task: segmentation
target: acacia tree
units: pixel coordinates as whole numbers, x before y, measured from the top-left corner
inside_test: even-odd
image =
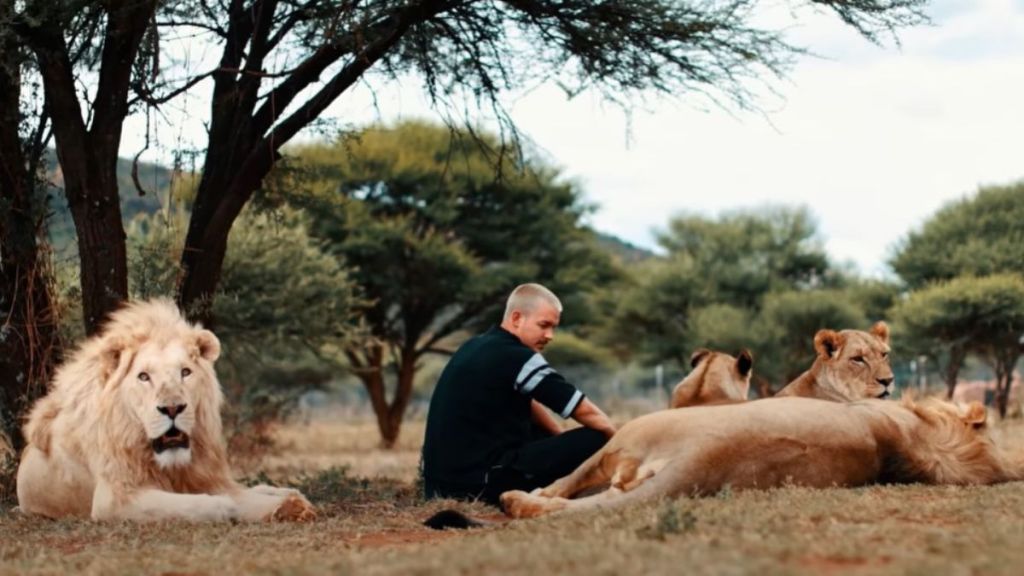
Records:
[[[369,303],[360,309],[371,338],[349,342],[343,347],[353,373],[363,381],[376,415],[384,446],[393,446],[412,393],[415,374],[425,353],[450,353],[451,344],[443,345],[448,337],[461,330],[476,330],[500,320],[504,299],[512,286],[525,281],[541,281],[560,294],[566,305],[565,323],[591,315],[578,296],[597,283],[607,283],[615,275],[608,257],[596,248],[591,232],[580,225],[586,210],[575,187],[559,179],[558,172],[535,161],[505,168],[507,177],[496,181],[486,146],[499,146],[495,137],[457,133],[455,141],[446,127],[412,122],[390,127],[373,127],[331,146],[319,145],[296,149],[295,172],[306,178],[283,182],[281,188],[313,215],[312,233],[327,241],[327,248],[352,268],[352,278]]]
[[[542,79],[556,79],[572,93],[592,86],[619,102],[645,89],[671,93],[703,93],[730,100],[741,107],[755,107],[748,80],[765,75],[782,75],[800,49],[785,42],[779,33],[751,25],[759,0],[742,0],[694,5],[658,0],[610,0],[596,4],[588,0],[513,0],[504,2],[453,0],[373,0],[362,2],[327,0],[187,0],[170,4],[161,25],[203,32],[222,48],[219,62],[211,68],[161,88],[149,88],[141,95],[152,103],[163,101],[209,76],[213,82],[208,141],[201,180],[183,254],[179,301],[202,318],[208,317],[208,303],[217,284],[231,225],[277,161],[282,147],[317,120],[332,103],[374,69],[392,78],[410,71],[423,80],[426,93],[438,107],[491,107],[510,130],[515,128],[501,112],[501,94]],[[873,42],[881,34],[924,21],[924,0],[812,0],[811,5],[830,10]]]
[[[1001,274],[981,278],[962,276],[947,282],[938,283],[914,292],[896,307],[895,314],[901,330],[916,340],[931,343],[932,354],[938,361],[940,356],[947,357],[943,371],[949,398],[953,395],[959,371],[968,353],[977,353],[993,367],[997,379],[996,405],[1001,415],[1005,415],[1012,373],[1021,354],[1021,339],[1024,334],[1024,279],[1015,274]]]
[[[7,435],[17,453],[23,445],[18,417],[45,389],[50,369],[59,349],[54,319],[54,305],[49,287],[51,283],[47,254],[40,252],[40,238],[44,232],[45,196],[40,176],[46,145],[49,139],[48,119],[43,110],[38,88],[31,79],[34,75],[30,55],[8,24],[16,14],[14,0],[0,0],[0,308],[3,312],[0,318],[0,436]]]
[[[976,194],[949,204],[928,219],[923,226],[907,235],[891,262],[894,270],[910,288],[920,288],[936,281],[947,281],[961,275],[985,276],[991,274],[1020,272],[1024,267],[1024,181],[1005,185],[981,187]]]

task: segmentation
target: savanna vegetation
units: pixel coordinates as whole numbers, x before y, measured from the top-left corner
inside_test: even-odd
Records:
[[[584,190],[522,140],[501,104],[509,92],[554,77],[571,93],[594,88],[624,106],[643,91],[701,93],[718,102],[757,109],[756,84],[785,73],[800,48],[752,22],[755,0],[685,6],[664,1],[560,2],[336,1],[316,0],[69,2],[0,0],[0,307],[5,315],[0,331],[0,573],[433,573],[437,572],[580,573],[685,572],[704,573],[1017,573],[1024,493],[1015,485],[971,489],[904,487],[812,491],[793,488],[652,505],[622,512],[515,523],[467,533],[429,532],[418,521],[451,502],[422,502],[416,484],[423,404],[446,357],[468,335],[498,320],[503,297],[517,282],[540,281],[557,291],[566,306],[561,333],[545,355],[620,419],[660,406],[697,346],[754,351],[756,394],[778,390],[812,362],[812,336],[820,328],[865,328],[878,319],[892,323],[897,386],[929,378],[951,397],[963,373],[997,381],[992,402],[1000,417],[1014,414],[1011,386],[1024,332],[1024,183],[987,186],[942,209],[896,247],[889,279],[864,279],[827,255],[811,209],[792,206],[751,207],[717,215],[680,214],[664,223],[655,252],[632,247],[590,229]],[[96,331],[104,315],[125,299],[171,296],[194,318],[210,324],[225,343],[218,369],[232,408],[225,416],[238,473],[298,485],[322,510],[313,525],[142,526],[34,519],[12,513],[20,416],[42,392],[65,347]],[[147,166],[119,158],[122,123],[131,114],[159,112],[202,83],[211,85],[206,141],[200,150],[178,150],[173,167]],[[352,128],[320,117],[358,81],[374,85],[410,75],[418,80],[445,123],[421,120]],[[923,0],[813,1],[873,41],[923,20]],[[328,419],[289,416],[312,390],[346,410]],[[994,424],[1002,443],[1024,443],[1018,420]],[[211,51],[213,60],[176,58],[188,41]],[[465,510],[494,517],[496,511],[472,504]],[[296,135],[327,134],[298,145]]]

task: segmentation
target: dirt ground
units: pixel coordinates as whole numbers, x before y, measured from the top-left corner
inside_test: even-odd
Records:
[[[656,503],[630,510],[526,521],[497,522],[494,526],[466,531],[431,531],[420,522],[439,509],[454,506],[467,513],[501,521],[498,511],[479,504],[421,501],[415,483],[423,422],[409,422],[395,451],[379,450],[374,422],[356,417],[287,425],[277,431],[278,452],[265,461],[264,475],[300,486],[321,509],[320,519],[310,524],[188,524],[169,522],[142,525],[28,518],[7,510],[0,512],[0,574],[161,574],[165,575],[282,574],[587,574],[659,573],[720,574],[1020,574],[1024,565],[1024,482],[977,488],[908,486],[820,490],[790,488],[761,492],[725,493],[713,498]],[[1024,426],[1019,422],[996,426],[998,441],[1024,447]]]

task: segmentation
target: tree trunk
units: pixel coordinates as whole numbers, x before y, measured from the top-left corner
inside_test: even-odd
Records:
[[[97,332],[108,314],[113,311],[128,297],[126,237],[122,223],[117,183],[115,173],[117,156],[111,158],[94,158],[85,179],[76,175],[66,180],[66,191],[77,235],[81,277],[82,299],[85,328],[89,336]],[[58,154],[63,161],[67,154],[77,154],[58,143]]]
[[[237,171],[225,196],[218,202],[213,195],[202,193],[209,186],[215,186],[215,181],[225,180],[222,169],[209,168],[209,179],[205,171],[193,210],[182,256],[183,273],[177,296],[178,303],[193,321],[201,322],[208,327],[213,327],[214,319],[212,313],[213,296],[218,285],[227,248],[228,239],[233,223],[254,192],[260,187],[263,177],[270,171],[275,157],[264,149],[259,149],[251,155]]]
[[[371,345],[358,350],[348,350],[347,355],[353,367],[353,371],[360,379],[367,390],[376,419],[381,437],[381,446],[386,449],[393,449],[397,442],[406,410],[411,398],[416,368],[417,353],[413,350],[403,350],[398,360],[397,375],[397,384],[392,400],[388,402],[383,366],[383,347],[379,345]]]
[[[24,146],[19,134],[22,123],[19,102],[20,93],[19,54],[10,37],[4,35],[0,40],[0,166],[0,312],[0,433],[7,437],[17,452],[24,446],[20,426],[21,418],[36,399],[45,393],[50,371],[59,354],[59,349],[51,291],[51,277],[47,258],[39,252],[37,237],[44,213],[41,197],[36,195],[36,182],[32,167],[37,166],[39,158],[26,157],[41,154],[42,147]],[[0,0],[0,17],[10,12],[13,4],[6,0]]]
[[[141,41],[156,9],[156,0],[107,3],[102,39],[89,38],[102,48],[95,82],[95,98],[83,105],[78,92],[80,70],[65,39],[66,15],[63,8],[43,3],[27,3],[25,24],[19,28],[22,38],[35,54],[46,97],[46,109],[52,121],[57,153],[65,180],[65,192],[77,233],[85,329],[88,334],[96,334],[107,314],[127,298],[127,271],[125,237],[121,216],[116,171],[124,119],[128,112],[128,91]],[[83,117],[83,109],[89,113],[90,126]]]
[[[267,94],[261,95],[262,64],[273,28],[275,3],[261,4],[258,10],[247,13],[240,10],[231,14],[226,33],[227,37],[219,71],[215,74],[208,147],[182,256],[182,274],[177,291],[177,301],[191,319],[212,327],[212,302],[220,277],[231,227],[245,205],[259,188],[280,155],[278,151],[303,129],[311,124],[343,93],[353,85],[397,44],[411,27],[455,6],[450,0],[438,0],[395,7],[388,17],[366,27],[338,32],[331,41],[313,50]],[[314,84],[320,86],[300,105],[286,116],[282,116],[297,97]],[[340,60],[347,62],[328,79],[321,78],[322,74]]]
[[[958,376],[963,364],[966,354],[966,350],[960,347],[952,347],[949,351],[949,359],[945,367],[944,374],[944,380],[947,391],[947,399],[952,400],[958,380]]]

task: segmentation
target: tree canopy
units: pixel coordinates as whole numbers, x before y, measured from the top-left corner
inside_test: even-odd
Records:
[[[961,276],[949,281],[936,283],[913,292],[893,309],[899,330],[938,360],[943,361],[943,370],[949,396],[952,396],[959,371],[968,352],[978,353],[991,364],[997,375],[997,406],[1001,414],[1005,414],[1009,380],[1021,352],[1021,339],[1024,334],[1024,278],[1017,274],[1002,274],[984,277]]]
[[[1024,270],[1024,181],[1006,185],[982,187],[973,195],[947,205],[930,218],[920,229],[912,232],[904,239],[892,260],[893,270],[912,288],[922,287],[934,281],[949,280],[961,275],[983,276],[1005,272],[1019,272]]]

